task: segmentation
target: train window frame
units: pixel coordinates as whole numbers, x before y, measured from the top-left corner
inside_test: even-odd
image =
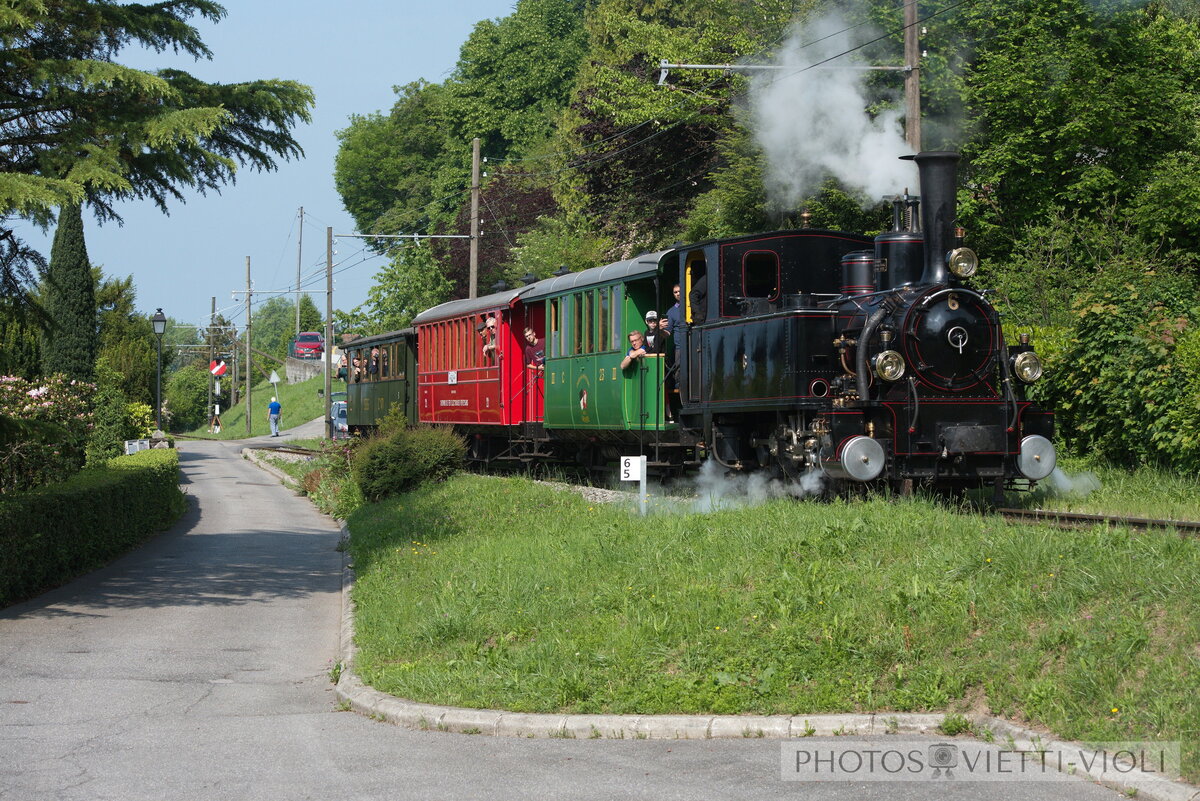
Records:
[[[609,350],[609,334],[611,327],[611,314],[610,287],[601,287],[596,290],[598,316],[595,334],[596,338],[596,352],[601,353]]]
[[[612,304],[613,311],[611,321],[611,338],[609,350],[623,353],[626,345],[626,335],[623,329],[620,311],[624,307],[625,297],[624,286],[619,284],[613,287]]]
[[[570,307],[571,311],[570,318],[571,327],[570,346],[571,355],[577,356],[582,354],[581,329],[581,324],[582,316],[581,312],[582,298],[580,293],[575,293],[570,296]]]
[[[584,355],[591,355],[595,349],[595,291],[588,289],[583,294],[582,306],[583,316],[581,334]]]
[[[445,321],[438,323],[438,370],[445,370],[448,360],[446,351],[447,339],[446,325]]]
[[[752,298],[764,298],[770,301],[778,301],[781,296],[781,266],[778,252],[767,250],[751,250],[742,254],[741,264],[742,272],[742,287],[743,297]],[[759,290],[762,285],[751,287],[749,283],[752,268],[751,261],[758,261],[761,257],[768,257],[774,270],[762,270],[762,275],[773,274],[772,291],[765,294]],[[754,277],[756,281],[761,280],[760,270],[756,267]]]
[[[682,288],[684,296],[685,321],[689,324],[695,324],[706,321],[711,316],[707,313],[711,305],[707,296],[707,272],[709,267],[707,255],[703,249],[687,252],[684,265],[684,284]],[[695,306],[692,301],[692,292],[700,284],[705,284],[705,305],[706,309],[705,320],[699,320],[695,312]]]
[[[547,322],[550,357],[553,358],[561,356],[561,343],[560,339],[561,329],[561,322],[560,315],[561,309],[560,298],[551,298],[547,304]]]

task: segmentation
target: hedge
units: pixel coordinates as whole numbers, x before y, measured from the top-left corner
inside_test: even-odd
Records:
[[[103,565],[140,544],[175,521],[186,505],[178,483],[178,453],[172,449],[156,449],[114,458],[102,465],[85,469],[64,482],[24,492],[0,496],[0,608],[16,603]]]

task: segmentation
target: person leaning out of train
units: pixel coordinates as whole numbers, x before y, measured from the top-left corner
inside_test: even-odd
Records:
[[[376,376],[379,371],[379,348],[376,346],[371,349],[369,359],[367,365],[367,373],[372,376]]]
[[[365,361],[362,355],[361,351],[355,351],[353,362],[353,380],[356,382],[360,382],[363,378],[365,370]]]
[[[336,376],[339,380],[347,380],[348,376],[348,360],[346,354],[343,353],[340,357],[338,364]]]
[[[645,340],[645,336],[642,331],[635,330],[629,332],[628,337],[630,347],[621,363],[621,370],[626,369],[632,365],[639,359],[643,358],[647,353]]]
[[[485,322],[483,353],[486,360],[490,363],[495,361],[497,343],[496,338],[496,318],[490,315]]]
[[[537,338],[536,333],[532,328],[527,327],[523,330],[526,343],[524,350],[525,362],[528,370],[543,371],[545,359],[544,354],[544,344],[543,340]]]
[[[664,352],[666,334],[659,328],[659,317],[657,311],[651,310],[646,313],[645,317],[646,329],[643,336],[645,344],[645,349],[648,354],[659,354]]]

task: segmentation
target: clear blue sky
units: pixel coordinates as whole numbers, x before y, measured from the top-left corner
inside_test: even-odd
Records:
[[[213,295],[218,308],[240,325],[244,324],[244,295],[231,300],[231,291],[245,289],[245,257],[250,256],[255,290],[288,290],[296,281],[298,208],[305,209],[302,274],[320,276],[308,285],[324,291],[325,231],[330,225],[338,235],[355,231],[334,187],[335,131],[347,127],[349,115],[389,109],[394,99],[392,88],[421,78],[441,83],[455,66],[460,46],[478,21],[510,14],[516,0],[455,0],[451,2],[356,0],[342,4],[304,0],[286,4],[254,0],[224,3],[229,15],[218,24],[196,23],[214,56],[208,62],[129,51],[120,61],[139,68],[179,67],[206,81],[227,83],[262,78],[292,79],[311,86],[317,96],[312,123],[294,132],[306,155],[302,160],[282,163],[276,172],[257,173],[243,168],[236,183],[208,196],[189,195],[186,204],[174,204],[166,217],[150,202],[120,205],[124,226],[85,219],[89,258],[111,276],[133,275],[139,308],[152,315],[156,307],[183,323],[206,324]],[[335,262],[347,268],[335,275],[334,307],[348,310],[364,301],[373,276],[384,264],[380,258],[363,259],[361,240],[335,240]],[[49,256],[49,239],[26,227],[22,233]],[[311,297],[324,312],[324,294]]]

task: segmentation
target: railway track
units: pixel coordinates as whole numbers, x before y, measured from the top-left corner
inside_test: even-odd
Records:
[[[251,446],[252,450],[271,452],[277,452],[295,454],[307,456],[318,456],[322,451],[311,449],[298,447],[279,445],[261,446]]]
[[[1176,529],[1181,536],[1200,537],[1200,521],[1192,521],[1114,516],[1056,511],[1001,508],[994,511],[1006,519],[1024,522],[1036,522],[1053,524],[1065,528],[1079,528],[1096,525],[1124,526],[1138,530],[1165,529]]]

